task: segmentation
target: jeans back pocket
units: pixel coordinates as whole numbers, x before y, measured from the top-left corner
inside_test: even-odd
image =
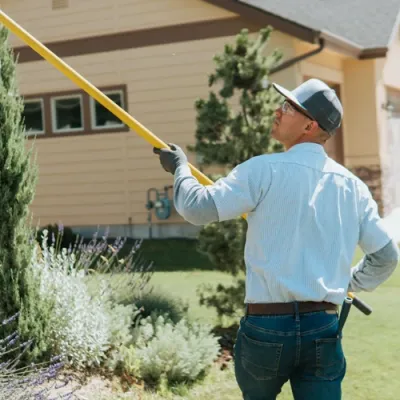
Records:
[[[316,375],[324,379],[329,380],[333,380],[337,378],[343,374],[345,367],[345,357],[343,351],[341,340],[340,338],[324,338],[322,339],[316,339]]]
[[[241,333],[241,362],[244,369],[257,380],[267,380],[272,379],[278,376],[279,366],[283,348],[283,344],[277,343],[263,342],[249,338],[246,334]]]

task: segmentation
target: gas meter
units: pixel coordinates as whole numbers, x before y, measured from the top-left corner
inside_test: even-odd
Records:
[[[152,212],[153,208],[157,219],[161,220],[165,220],[169,218],[171,214],[172,202],[168,195],[169,190],[174,186],[165,186],[163,191],[153,188],[148,189],[147,194],[147,199],[146,208],[148,211],[149,235],[151,239],[152,235]],[[154,193],[153,200],[152,197],[152,193]]]

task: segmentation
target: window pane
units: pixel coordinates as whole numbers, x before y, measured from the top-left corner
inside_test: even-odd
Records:
[[[25,123],[26,131],[27,133],[44,132],[43,113],[43,106],[41,101],[31,101],[24,104],[24,108],[23,115]]]
[[[123,123],[113,114],[102,105],[96,101],[94,108],[94,113],[95,127],[110,127],[123,126]],[[105,93],[111,100],[119,106],[123,108],[122,99],[122,93],[118,92],[113,93]]]
[[[81,97],[72,97],[70,98],[56,99],[54,103],[55,115],[56,130],[68,130],[79,129],[83,128],[83,123],[81,103]]]

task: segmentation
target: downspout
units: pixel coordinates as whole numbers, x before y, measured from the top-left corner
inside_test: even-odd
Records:
[[[274,68],[270,69],[270,74],[273,74],[289,67],[303,60],[315,55],[319,53],[324,49],[325,45],[325,40],[321,38],[319,38],[319,47],[316,49],[302,55],[293,58],[286,61]]]

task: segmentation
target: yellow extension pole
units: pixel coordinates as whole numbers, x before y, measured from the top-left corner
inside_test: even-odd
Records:
[[[159,148],[166,148],[169,146],[161,140],[124,110],[110,99],[73,69],[50,50],[20,26],[0,9],[0,22],[57,69],[116,116],[123,122],[146,140],[153,146]],[[201,184],[206,185],[210,185],[214,182],[189,163],[192,173]],[[359,301],[352,293],[348,293],[349,297]],[[246,215],[241,216],[246,219]]]
[[[123,122],[146,140],[153,146],[159,148],[168,148],[169,146],[161,140],[124,110],[110,99],[98,89],[84,78],[39,41],[31,35],[8,16],[0,9],[0,22],[4,24],[8,29],[22,40],[57,69],[116,116]],[[213,181],[194,167],[193,165],[189,164],[192,172],[199,182],[205,185],[213,184]]]

